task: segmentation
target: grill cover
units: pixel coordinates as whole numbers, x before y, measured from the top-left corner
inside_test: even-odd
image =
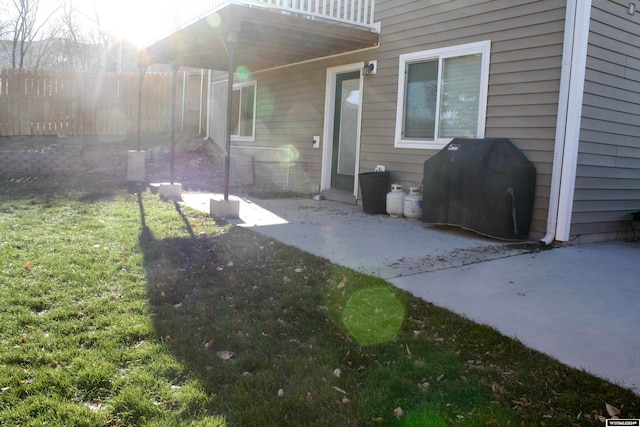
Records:
[[[507,139],[454,139],[436,155],[424,162],[423,199],[423,222],[430,223],[456,225],[492,237],[509,240],[524,240],[528,238],[533,208],[536,172],[532,163]]]

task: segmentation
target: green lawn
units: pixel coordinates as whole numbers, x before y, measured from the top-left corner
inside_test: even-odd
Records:
[[[161,199],[145,189],[97,174],[0,182],[0,426],[439,426],[602,426],[599,417],[608,416],[607,404],[621,410],[621,417],[640,418],[640,398],[627,390],[561,364],[497,333],[400,291],[381,280],[349,270],[241,228],[218,224],[207,216]]]

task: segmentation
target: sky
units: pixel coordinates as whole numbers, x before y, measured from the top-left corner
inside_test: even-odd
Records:
[[[175,12],[173,0],[75,0],[73,4],[92,16],[94,15],[92,11],[94,7],[100,18],[101,30],[129,40],[141,47],[165,35],[171,28]]]

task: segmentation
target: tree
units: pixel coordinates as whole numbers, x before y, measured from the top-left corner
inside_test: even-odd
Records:
[[[82,0],[58,0],[57,6],[54,0],[0,0],[0,67],[61,70],[66,71],[113,71],[136,70],[136,48],[129,43],[100,30],[100,18],[96,10],[86,8]]]
[[[53,50],[53,58],[49,61],[48,68],[67,70],[90,71],[95,71],[99,70],[105,48],[105,42],[99,33],[100,22],[98,14],[94,10],[92,15],[79,9],[74,5],[73,0],[68,0],[61,6],[58,19],[59,38]]]
[[[9,32],[11,36],[9,56],[12,68],[17,68],[21,69],[25,67],[32,46],[37,37],[42,37],[43,30],[48,24],[52,17],[56,14],[58,9],[55,9],[47,14],[44,19],[39,19],[38,13],[40,8],[40,0],[12,0],[12,4],[13,8],[10,7],[10,23]],[[57,28],[51,28],[49,34],[43,38],[49,40],[54,39],[58,30]],[[41,52],[47,50],[41,48]],[[36,64],[40,62],[38,57]]]

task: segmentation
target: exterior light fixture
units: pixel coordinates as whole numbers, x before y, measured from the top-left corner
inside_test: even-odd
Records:
[[[364,65],[362,71],[362,75],[365,76],[371,76],[376,74],[377,70],[377,63],[376,59],[371,61],[367,61]]]

